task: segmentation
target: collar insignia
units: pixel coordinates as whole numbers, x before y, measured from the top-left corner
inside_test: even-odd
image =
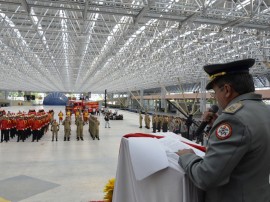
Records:
[[[239,110],[243,107],[243,104],[240,102],[236,102],[238,103],[235,103],[227,107],[223,112],[231,114],[233,114]]]

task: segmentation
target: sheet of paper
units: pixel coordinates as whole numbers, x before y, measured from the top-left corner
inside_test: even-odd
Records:
[[[163,147],[156,138],[145,138],[147,137],[140,138],[134,137],[136,138],[129,138],[129,146],[131,161],[136,179],[141,180],[149,176],[158,171],[168,167],[169,165],[168,159],[166,153],[166,152]]]
[[[181,149],[193,149],[196,155],[203,157],[205,154],[205,153],[187,144],[186,144],[175,138],[166,137],[158,140],[163,146],[166,151],[175,152],[176,152]]]

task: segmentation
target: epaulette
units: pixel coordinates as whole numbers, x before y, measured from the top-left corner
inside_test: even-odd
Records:
[[[233,114],[239,110],[244,106],[242,102],[239,102],[235,103],[225,108],[226,109],[222,112],[226,113]]]

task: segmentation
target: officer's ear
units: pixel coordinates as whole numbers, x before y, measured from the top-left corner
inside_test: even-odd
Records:
[[[229,83],[225,84],[224,83],[223,90],[225,92],[223,92],[226,98],[231,99],[232,99],[237,96],[238,96],[238,94],[234,89],[231,84],[227,84]]]

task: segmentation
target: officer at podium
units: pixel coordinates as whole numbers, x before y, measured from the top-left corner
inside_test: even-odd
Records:
[[[254,82],[249,70],[255,63],[255,59],[247,59],[228,63],[208,65],[204,66],[204,70],[210,76],[210,81],[206,87],[207,90],[214,89],[214,96],[222,110],[222,114],[218,116],[210,112],[204,113],[203,120],[208,122],[212,127],[209,136],[207,150],[204,158],[195,155],[193,151],[188,149],[178,151],[179,159],[179,163],[193,183],[199,188],[205,191],[204,202],[266,202],[270,202],[270,145],[270,110],[262,100],[262,96],[255,93]]]

